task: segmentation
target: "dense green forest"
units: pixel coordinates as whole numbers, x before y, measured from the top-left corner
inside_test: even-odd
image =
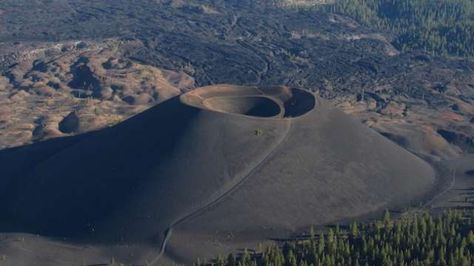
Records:
[[[354,223],[346,227],[335,226],[324,233],[314,233],[313,229],[306,238],[287,242],[280,246],[272,246],[260,251],[246,251],[238,256],[230,255],[218,258],[210,264],[198,260],[194,265],[245,266],[263,265],[282,266],[293,266],[322,265],[326,266],[349,265],[377,265],[396,266],[411,265],[430,266],[434,265],[465,266],[474,265],[474,211],[450,211],[435,217],[427,213],[410,215],[392,221],[387,211],[382,219],[368,224],[360,224]]]
[[[394,34],[393,44],[402,51],[420,49],[428,51],[438,55],[447,55],[469,57],[474,57],[474,0],[336,0],[334,4],[328,5],[322,5],[318,7],[328,11],[351,16],[360,23]]]

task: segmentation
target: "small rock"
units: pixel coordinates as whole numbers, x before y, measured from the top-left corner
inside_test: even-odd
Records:
[[[63,120],[59,122],[58,127],[61,132],[64,133],[68,134],[76,132],[79,130],[80,122],[80,120],[76,112],[72,112],[66,116]]]

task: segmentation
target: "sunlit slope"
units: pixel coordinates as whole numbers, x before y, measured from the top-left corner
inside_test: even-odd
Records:
[[[246,182],[235,188],[219,201],[209,205],[177,226],[173,230],[176,241],[171,238],[168,248],[175,257],[181,258],[201,256],[216,247],[215,243],[228,244],[230,239],[237,241],[246,241],[287,237],[311,225],[324,224],[362,215],[382,209],[404,204],[421,197],[430,190],[434,181],[434,170],[426,163],[345,114],[333,108],[326,102],[319,100],[314,108],[306,114],[289,119],[289,127],[285,137],[250,174]],[[198,245],[192,247],[186,239],[196,239],[200,239]],[[214,240],[204,245],[206,238]]]
[[[0,151],[2,221],[10,221],[12,230],[85,241],[89,243],[147,243],[162,247],[166,255],[187,262],[203,254],[216,254],[215,242],[221,248],[244,239],[259,241],[271,238],[286,237],[313,224],[323,224],[361,215],[420,198],[430,190],[434,181],[434,171],[428,164],[306,91],[281,87],[262,88],[218,85],[201,88],[164,102],[114,127],[76,137],[56,139],[18,148]]]

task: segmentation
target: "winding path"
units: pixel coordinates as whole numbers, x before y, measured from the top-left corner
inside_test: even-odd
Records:
[[[427,202],[423,205],[423,207],[427,207],[432,208],[435,201],[448,192],[453,189],[456,183],[456,174],[457,168],[456,166],[453,170],[452,168],[452,177],[451,181],[447,187],[440,192]]]
[[[164,238],[161,244],[159,253],[150,263],[150,265],[159,265],[157,264],[165,252],[167,244],[171,236],[173,228],[191,218],[207,210],[216,205],[220,202],[226,197],[238,189],[249,177],[272,157],[278,150],[281,145],[287,141],[292,125],[290,119],[286,120],[287,126],[285,131],[282,137],[275,145],[268,154],[265,155],[261,161],[257,163],[254,167],[250,169],[248,173],[244,175],[240,178],[236,178],[232,181],[220,191],[217,192],[206,201],[173,222],[168,228],[165,232]]]

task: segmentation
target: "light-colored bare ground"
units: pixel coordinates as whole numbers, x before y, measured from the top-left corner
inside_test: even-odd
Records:
[[[382,107],[376,100],[368,96],[363,100],[357,100],[355,96],[335,99],[337,106],[345,112],[353,115],[357,117],[367,125],[390,138],[407,149],[422,156],[428,157],[435,161],[457,158],[470,151],[474,142],[474,124],[470,121],[474,116],[474,103],[461,101],[458,97],[448,97],[447,100],[450,104],[436,109],[428,106],[421,102],[411,104],[401,97],[387,97]],[[438,131],[445,130],[453,133],[457,140],[451,140],[446,138]]]
[[[24,50],[17,55],[18,63],[10,68],[0,80],[0,148],[17,146],[35,141],[62,136],[82,133],[113,125],[158,103],[177,95],[194,87],[193,78],[181,72],[161,69],[131,61],[123,56],[122,51],[132,48],[137,43],[111,40],[98,43],[88,42],[49,44]],[[77,117],[76,121],[70,121],[72,116]]]

